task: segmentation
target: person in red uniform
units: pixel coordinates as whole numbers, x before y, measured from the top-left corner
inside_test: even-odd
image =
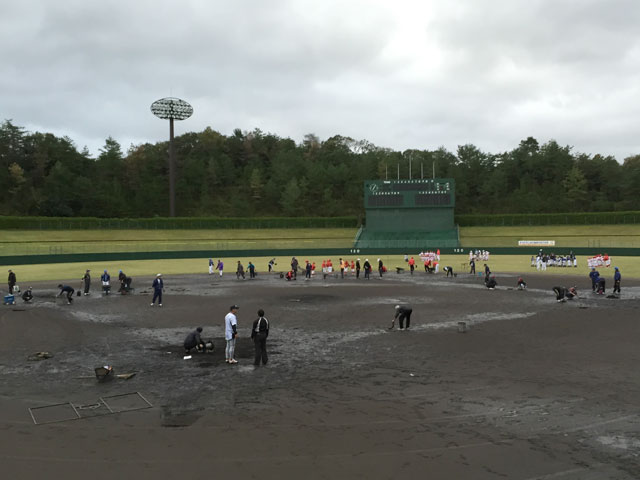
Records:
[[[412,276],[415,268],[415,262],[414,257],[411,257],[408,262],[409,268],[410,266],[410,272]]]

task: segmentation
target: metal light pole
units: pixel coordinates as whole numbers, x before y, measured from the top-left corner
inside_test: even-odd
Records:
[[[190,117],[193,113],[193,107],[185,101],[177,98],[167,97],[153,102],[150,108],[154,115],[162,119],[168,119],[170,126],[169,157],[169,179],[170,211],[170,217],[175,217],[175,163],[174,140],[174,120],[184,120]]]

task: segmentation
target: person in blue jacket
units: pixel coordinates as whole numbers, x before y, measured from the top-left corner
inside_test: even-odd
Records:
[[[598,284],[599,280],[599,272],[594,268],[592,268],[591,273],[590,271],[589,276],[592,282],[592,291],[596,293],[596,288]]]
[[[150,305],[153,306],[158,298],[158,306],[162,308],[162,294],[164,285],[163,284],[162,274],[158,273],[152,284],[152,288],[154,289],[154,296]]]
[[[107,270],[104,270],[104,272],[101,276],[102,287],[105,294],[108,295],[110,292],[110,275],[109,275]]]
[[[621,275],[620,271],[618,267],[614,267],[615,272],[614,275],[614,282],[613,293],[616,294],[616,293],[620,294]]]

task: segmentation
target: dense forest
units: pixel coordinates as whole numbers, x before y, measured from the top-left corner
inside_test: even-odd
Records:
[[[184,134],[175,138],[177,163],[176,210],[178,216],[331,216],[358,215],[363,212],[363,180],[369,179],[405,178],[431,177],[452,177],[456,183],[456,213],[533,213],[640,210],[640,155],[627,158],[621,165],[614,157],[572,152],[571,146],[562,146],[552,140],[542,144],[530,136],[509,152],[486,153],[471,145],[461,145],[455,153],[444,149],[395,151],[337,135],[323,141],[309,133],[301,143],[257,130],[246,132],[237,129],[228,137],[208,128],[202,132]],[[168,216],[168,142],[133,146],[125,153],[115,139],[108,137],[97,158],[92,158],[86,148],[80,151],[69,137],[60,138],[48,133],[31,133],[7,120],[0,126],[0,189],[8,193],[0,207],[0,215],[127,217]]]

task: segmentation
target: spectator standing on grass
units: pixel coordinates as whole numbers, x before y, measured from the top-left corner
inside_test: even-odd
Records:
[[[15,274],[10,268],[8,271],[8,281],[9,293],[11,296],[14,292],[14,287],[17,283],[17,279]]]
[[[616,294],[616,293],[620,294],[621,275],[620,271],[618,267],[614,267],[615,272],[614,275],[614,282],[613,293]]]
[[[265,315],[264,311],[261,309],[257,311],[258,317],[253,323],[251,337],[254,341],[255,351],[254,365],[259,366],[261,361],[263,365],[266,365],[268,361],[266,346],[266,341],[269,334],[269,323]]]
[[[82,278],[84,290],[84,296],[89,295],[91,280],[90,271],[88,268]]]
[[[64,293],[66,293],[67,299],[67,304],[70,306],[73,300],[73,294],[75,290],[71,287],[67,285],[59,284],[57,288],[61,289],[57,296],[58,297],[62,295]]]
[[[219,276],[222,277],[223,273],[223,270],[224,266],[223,262],[219,259],[217,263],[217,268],[219,272]]]
[[[239,363],[234,358],[237,333],[237,317],[236,315],[239,308],[237,304],[230,307],[230,312],[225,317],[225,332],[226,348],[225,352],[226,358],[226,363],[233,364]]]
[[[162,296],[164,285],[161,273],[158,273],[152,284],[152,287],[154,291],[154,295],[152,301],[151,306],[153,306],[158,298],[158,306],[162,308]]]

